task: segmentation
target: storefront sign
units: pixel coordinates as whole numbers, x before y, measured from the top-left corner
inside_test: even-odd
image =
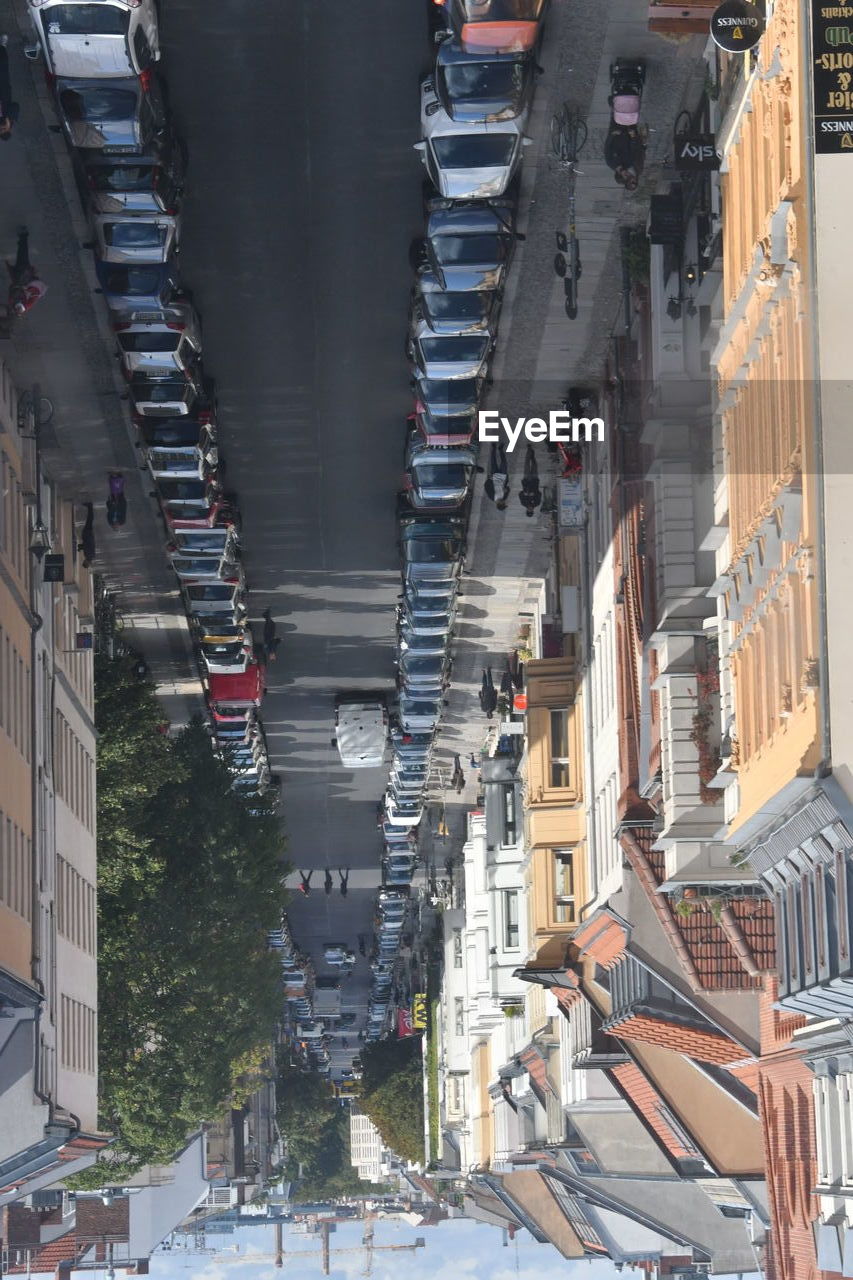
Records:
[[[853,153],[853,24],[839,21],[839,14],[847,15],[853,20],[853,7],[841,8],[812,0],[812,53],[815,120],[815,149],[818,154]]]
[[[581,476],[558,479],[558,494],[559,506],[558,510],[559,526],[561,530],[582,528],[585,520],[583,493],[583,481]]]
[[[43,567],[43,582],[61,583],[64,582],[65,575],[64,566],[64,555],[60,554],[48,554],[44,556]]]
[[[412,1017],[410,1009],[398,1008],[397,1013],[397,1030],[398,1038],[405,1038],[414,1035]]]
[[[678,134],[675,140],[675,158],[676,166],[680,171],[695,170],[711,171],[720,169],[721,159],[716,147],[715,135],[707,133],[698,134]]]
[[[749,0],[724,0],[712,14],[710,25],[712,38],[719,47],[729,52],[743,52],[753,48],[757,44],[764,32],[765,26],[765,19],[761,10]]]
[[[426,993],[418,993],[413,996],[411,1019],[411,1025],[413,1030],[424,1030],[427,1025],[427,1014]]]

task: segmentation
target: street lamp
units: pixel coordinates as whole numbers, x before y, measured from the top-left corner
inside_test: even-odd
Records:
[[[32,530],[29,545],[30,552],[40,564],[45,555],[50,549],[50,536],[39,512]]]

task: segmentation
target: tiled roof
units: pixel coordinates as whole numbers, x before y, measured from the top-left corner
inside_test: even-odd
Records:
[[[73,1231],[45,1245],[30,1255],[30,1261],[8,1266],[5,1270],[7,1274],[52,1273],[63,1263],[77,1262],[85,1252],[86,1246],[79,1242]]]
[[[530,1045],[521,1052],[518,1059],[527,1072],[532,1089],[544,1107],[547,1095],[553,1091],[547,1075],[547,1067],[540,1050],[534,1045]]]
[[[623,954],[628,937],[627,927],[615,914],[606,909],[601,909],[593,914],[574,934],[573,942],[583,954],[591,958],[601,967],[607,969],[613,966]]]
[[[696,1147],[686,1145],[684,1138],[672,1125],[669,1110],[653,1084],[634,1063],[624,1063],[613,1067],[610,1074],[616,1079],[636,1112],[652,1130],[667,1153],[676,1160],[702,1156]]]
[[[681,916],[672,910],[667,896],[655,890],[666,879],[663,852],[652,848],[656,835],[650,828],[635,828],[631,833],[652,875],[642,875],[636,851],[626,844],[626,852],[651,903],[689,976],[695,975],[700,987],[709,990],[738,989],[760,989],[763,983],[762,974],[773,971],[776,964],[773,906],[769,899],[761,897],[732,899],[728,904],[730,911],[722,922],[715,920],[709,909],[698,904],[696,909],[690,916]],[[750,973],[739,956],[739,950],[743,952],[746,964],[758,972]]]
[[[724,1066],[743,1059],[744,1049],[721,1032],[701,1030],[649,1013],[634,1013],[616,1022],[611,1021],[606,1025],[609,1033],[620,1038],[658,1045],[681,1053],[690,1058]]]

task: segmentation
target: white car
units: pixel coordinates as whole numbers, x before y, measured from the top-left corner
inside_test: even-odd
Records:
[[[28,0],[32,21],[44,53],[48,71],[52,76],[84,79],[145,77],[160,56],[155,0]]]
[[[166,263],[179,248],[179,219],[177,215],[161,214],[115,214],[103,213],[93,216],[94,248],[99,260],[110,263],[137,264]]]
[[[195,366],[201,351],[202,343],[199,317],[190,305],[181,305],[181,317],[171,320],[137,321],[116,322],[113,326],[125,376],[129,378],[138,373],[154,376],[163,376],[175,370],[186,371]]]
[[[440,196],[448,200],[496,199],[504,195],[520,168],[523,146],[532,141],[523,134],[523,118],[489,124],[454,120],[444,111],[436,94],[432,79],[427,79],[421,85],[421,114],[422,140],[414,146],[420,152],[430,178]]]

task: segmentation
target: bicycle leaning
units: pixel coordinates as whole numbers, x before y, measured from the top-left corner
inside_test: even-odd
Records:
[[[557,275],[563,279],[565,295],[565,308],[567,316],[573,320],[578,315],[578,283],[582,272],[579,243],[576,228],[576,208],[575,195],[576,177],[580,172],[577,167],[577,160],[587,140],[587,126],[577,109],[567,103],[553,116],[551,124],[551,142],[553,152],[561,167],[569,172],[569,189],[567,209],[568,232],[556,232],[557,250],[553,264]]]

